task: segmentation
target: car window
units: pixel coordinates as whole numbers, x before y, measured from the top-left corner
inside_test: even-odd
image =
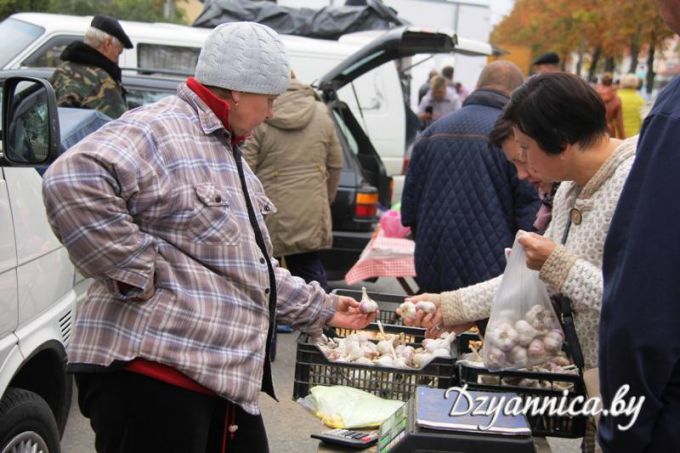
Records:
[[[358,155],[359,151],[359,146],[349,128],[342,117],[338,112],[334,110],[333,114],[335,117],[337,125],[345,140],[349,148],[353,155]]]
[[[131,109],[155,102],[160,100],[175,93],[175,91],[163,90],[159,90],[143,87],[131,87],[126,84],[126,97],[129,109]]]
[[[138,68],[147,69],[157,69],[167,71],[175,71],[187,74],[192,74],[197,63],[200,52],[200,48],[196,47],[174,46],[140,43],[137,50],[138,62]]]
[[[55,67],[62,63],[60,56],[64,49],[71,43],[78,40],[82,40],[83,36],[71,35],[53,37],[49,40],[30,56],[22,62],[22,66],[27,67]]]
[[[41,35],[44,31],[44,28],[15,19],[9,18],[0,23],[0,34],[3,38],[3,43],[0,47],[0,68],[5,68],[7,64]]]

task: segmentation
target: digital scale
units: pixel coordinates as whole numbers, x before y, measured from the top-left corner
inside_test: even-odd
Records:
[[[377,447],[379,453],[426,453],[442,452],[471,453],[536,453],[535,448],[531,434],[519,435],[498,434],[487,431],[469,432],[447,429],[431,429],[420,426],[418,422],[418,413],[422,414],[422,409],[419,413],[417,406],[420,393],[416,392],[412,398],[380,425]],[[451,420],[456,419],[448,415],[451,404],[443,398],[444,389],[427,389],[441,391],[443,404],[437,404],[435,411],[444,412],[444,421],[447,417]],[[524,424],[528,425],[523,415],[518,415],[524,420]],[[467,391],[473,395],[477,392]]]

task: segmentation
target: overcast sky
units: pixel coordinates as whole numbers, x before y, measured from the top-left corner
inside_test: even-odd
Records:
[[[509,13],[512,9],[515,0],[490,0],[490,4],[492,13],[491,21],[493,25],[497,24],[501,20],[503,16]]]

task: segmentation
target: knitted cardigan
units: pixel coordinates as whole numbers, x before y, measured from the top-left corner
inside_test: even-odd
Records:
[[[598,362],[598,332],[603,284],[601,269],[604,243],[618,199],[633,162],[637,143],[637,136],[622,142],[582,189],[573,181],[563,182],[555,195],[551,222],[544,235],[558,244],[540,269],[539,276],[546,284],[550,293],[561,293],[571,299],[576,329],[584,356],[586,369],[596,367]],[[444,325],[456,325],[489,317],[494,296],[499,288],[502,275],[490,280],[454,291],[442,293],[441,307]],[[581,224],[572,223],[565,244],[560,244],[566,228],[570,210],[575,207],[583,214]]]

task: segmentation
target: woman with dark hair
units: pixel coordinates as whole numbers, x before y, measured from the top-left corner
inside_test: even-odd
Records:
[[[600,97],[586,82],[576,76],[564,73],[533,76],[514,92],[501,117],[514,125],[514,136],[526,158],[528,171],[545,183],[562,182],[554,198],[551,222],[543,236],[533,233],[523,233],[519,240],[527,254],[527,267],[536,270],[552,294],[560,293],[570,299],[576,330],[583,353],[586,370],[596,368],[598,361],[598,330],[603,287],[601,266],[605,237],[621,191],[634,159],[637,137],[623,141],[609,137],[605,116],[605,107]],[[492,303],[501,281],[501,276],[479,284],[438,295],[424,294],[411,299],[434,301],[439,307],[434,314],[417,318],[416,323],[428,327],[433,335],[442,327],[450,328],[489,317]],[[594,451],[594,429],[586,435],[585,451]]]

